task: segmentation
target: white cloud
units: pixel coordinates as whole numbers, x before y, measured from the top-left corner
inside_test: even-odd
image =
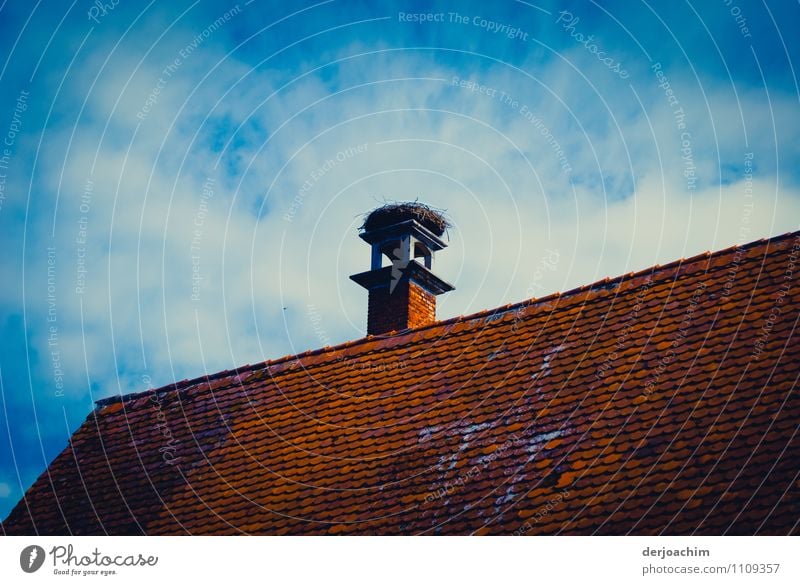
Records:
[[[273,75],[228,58],[209,79],[196,86],[214,55],[187,60],[128,145],[138,123],[136,114],[164,64],[147,62],[120,95],[135,60],[118,56],[89,97],[89,115],[78,121],[69,151],[72,126],[51,134],[41,161],[49,192],[61,191],[56,235],[59,252],[59,326],[71,380],[84,379],[84,360],[101,393],[142,389],[143,356],[155,384],[254,362],[361,336],[365,327],[366,294],[346,277],[368,267],[368,247],[357,238],[358,215],[377,205],[381,197],[420,200],[448,210],[454,222],[449,249],[441,253],[437,270],[458,289],[440,300],[440,318],[523,300],[534,289],[538,296],[740,242],[744,197],[743,176],[722,187],[714,185],[720,143],[725,160],[742,160],[745,150],[728,121],[739,111],[734,96],[719,86],[704,87],[721,117],[717,137],[697,113],[692,126],[694,153],[704,186],[687,195],[676,125],[659,89],[647,80],[638,88],[645,112],[617,79],[592,88],[556,61],[536,73],[553,91],[500,65],[471,72],[439,64],[428,55],[411,53],[354,58],[329,71],[303,77],[262,104],[275,88]],[[759,174],[753,181],[753,212],[746,241],[798,228],[800,192]],[[80,300],[73,292],[81,192],[89,175],[95,184],[89,215],[88,285]],[[452,77],[472,78],[521,102],[517,107],[451,86]],[[750,135],[757,168],[772,156],[774,136],[762,129]],[[562,146],[573,171],[566,174],[546,135],[519,112],[524,104]],[[742,94],[743,112],[763,127],[767,116],[756,95]],[[782,128],[795,116],[786,97],[772,96]],[[216,179],[200,226],[196,225],[206,177]],[[536,273],[547,250],[559,250],[556,270]],[[193,255],[203,278],[199,300],[192,301]],[[686,103],[696,103],[698,89],[676,76]],[[41,212],[37,232],[46,235],[52,216]],[[31,292],[29,303],[45,314],[42,295]],[[361,145],[364,151],[337,161],[337,154]],[[43,283],[44,268],[30,274],[31,285]],[[86,83],[72,87],[73,98],[82,101]],[[323,321],[313,326],[308,307],[312,304]],[[43,317],[34,342],[45,344]],[[555,96],[562,99],[579,119],[573,119]],[[240,124],[245,138],[230,140]],[[311,187],[293,204],[306,180]],[[579,65],[587,58],[578,52],[572,56]],[[191,250],[199,228],[199,252]],[[84,303],[82,339],[79,300]],[[331,93],[331,84],[347,91]]]

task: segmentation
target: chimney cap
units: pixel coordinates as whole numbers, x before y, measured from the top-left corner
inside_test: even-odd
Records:
[[[418,202],[399,202],[386,204],[375,209],[367,215],[360,229],[368,232],[387,227],[410,220],[414,220],[426,228],[436,236],[442,236],[450,224],[443,210],[439,210]]]
[[[412,219],[380,228],[364,231],[358,236],[364,241],[372,245],[376,244],[381,245],[387,242],[394,242],[405,234],[409,234],[427,246],[430,251],[438,251],[447,247],[447,244],[431,231],[417,221]]]
[[[432,295],[439,295],[456,289],[454,286],[440,278],[428,269],[414,260],[411,260],[404,270],[403,278],[413,281],[421,286]],[[368,290],[387,286],[391,282],[392,276],[392,266],[387,266],[382,268],[361,273],[350,276],[350,279]]]

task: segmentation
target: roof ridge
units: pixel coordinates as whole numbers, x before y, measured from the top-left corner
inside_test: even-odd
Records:
[[[654,276],[677,267],[689,265],[712,258],[720,257],[735,251],[751,249],[763,245],[767,245],[800,236],[800,230],[767,238],[763,238],[740,245],[736,244],[714,252],[707,251],[688,258],[682,258],[663,265],[655,265],[635,272],[631,272],[611,278],[607,277],[589,284],[579,286],[564,292],[557,291],[539,298],[533,297],[518,302],[483,310],[467,315],[461,315],[427,325],[384,335],[370,335],[331,346],[327,346],[252,364],[248,364],[232,369],[174,382],[159,387],[131,393],[106,397],[95,401],[98,407],[133,400],[152,393],[173,391],[177,392],[198,384],[258,370],[267,369],[304,358],[315,356],[337,351],[383,339],[396,339],[438,327],[445,327],[451,324],[470,321],[488,316],[507,312],[520,307],[529,307],[550,302],[600,287],[649,275]]]

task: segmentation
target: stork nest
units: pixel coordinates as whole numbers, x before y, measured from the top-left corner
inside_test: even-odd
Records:
[[[438,237],[443,235],[445,230],[451,226],[443,211],[418,202],[398,202],[386,204],[375,209],[367,215],[361,227],[362,230],[370,231],[386,227],[412,219],[424,226]]]

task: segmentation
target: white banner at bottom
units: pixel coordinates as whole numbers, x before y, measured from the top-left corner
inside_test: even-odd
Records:
[[[797,538],[781,537],[338,537],[5,537],[0,540],[0,575],[3,583],[136,583],[194,579],[204,584],[210,577],[231,583],[248,582],[255,577],[262,583],[388,584],[429,583],[485,584],[489,583],[596,582],[631,583],[800,583]]]

